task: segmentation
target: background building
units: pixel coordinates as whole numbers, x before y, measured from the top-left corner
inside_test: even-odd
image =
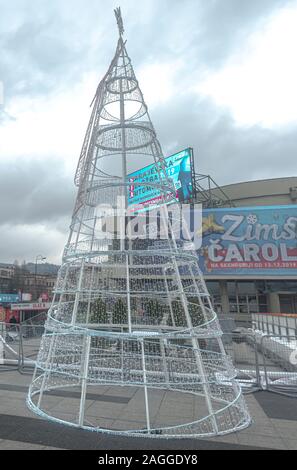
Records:
[[[221,188],[233,203],[235,207],[252,206],[281,205],[297,204],[297,177],[284,177],[282,178],[278,178],[259,180],[244,182],[222,186]]]
[[[43,273],[36,272],[36,267],[35,263],[31,263],[20,265],[16,261],[14,264],[4,263],[0,263],[0,321],[10,322],[11,317],[15,317],[17,321],[22,320],[22,321],[37,315],[42,311],[47,311],[53,296],[53,291],[56,279],[57,266],[48,264],[42,266]],[[40,264],[38,267],[41,270]]]
[[[0,293],[7,293],[12,292],[12,280],[14,276],[14,265],[4,263],[0,263]]]

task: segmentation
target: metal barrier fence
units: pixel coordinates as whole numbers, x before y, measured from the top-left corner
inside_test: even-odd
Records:
[[[249,328],[234,328],[231,332],[230,330],[235,324],[229,322],[228,327],[224,326],[224,332],[222,338],[227,354],[231,356],[234,365],[237,371],[237,379],[245,393],[261,390],[266,390],[297,397],[297,335],[268,334],[262,331]],[[0,323],[0,367],[13,367],[23,372],[34,367],[40,344],[41,337],[44,331],[43,325],[25,324],[15,325]]]
[[[41,325],[32,325],[25,322],[21,324],[0,323],[0,366],[11,367],[17,368],[18,370],[22,371],[29,367],[30,368],[34,367],[40,344],[41,337],[44,331],[44,327]]]
[[[260,349],[263,355],[264,377],[266,390],[272,391],[291,396],[297,397],[297,336],[291,336],[263,335],[261,339],[260,344]]]
[[[20,358],[21,357],[20,350],[20,329],[19,325],[12,324],[0,323],[0,366],[19,368]]]
[[[291,336],[293,337],[297,335],[297,315],[293,314],[273,314],[263,313],[259,314],[253,313],[252,318],[253,328],[268,334],[269,335]]]
[[[252,330],[244,330],[240,331],[235,331],[228,333],[224,333],[222,338],[225,348],[227,354],[231,356],[234,365],[237,371],[237,379],[245,393],[251,392],[261,389],[261,384],[260,371],[258,357],[258,350],[254,335]]]
[[[33,325],[24,323],[20,325],[21,338],[20,345],[20,358],[19,367],[21,371],[34,367],[38,352],[39,352],[41,338],[44,332],[44,325]]]

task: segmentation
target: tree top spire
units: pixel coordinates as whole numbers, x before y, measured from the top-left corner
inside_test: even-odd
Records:
[[[114,9],[115,16],[116,18],[119,31],[121,37],[124,32],[123,22],[122,18],[121,11],[120,7],[118,7]]]

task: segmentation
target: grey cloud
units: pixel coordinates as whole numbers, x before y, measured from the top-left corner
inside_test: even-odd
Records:
[[[277,11],[295,2],[295,0],[258,0],[252,1],[224,0],[212,0],[208,2],[208,7],[203,11],[202,20],[196,31],[196,34],[192,36],[192,47],[196,43],[198,46],[199,54],[195,62],[195,67],[199,62],[206,63],[208,67],[214,67],[219,66],[226,57],[235,50],[240,50],[243,40],[270,16],[277,13]]]
[[[62,0],[54,0],[50,2],[42,0],[13,0],[8,6],[6,1],[0,0],[0,7],[2,15],[0,19],[0,41],[1,55],[0,62],[1,78],[4,82],[6,101],[17,94],[35,95],[48,93],[59,87],[66,87],[79,80],[84,72],[91,70],[98,70],[98,76],[105,71],[115,47],[115,42],[117,35],[113,9],[118,4],[118,0]],[[162,0],[143,0],[139,3],[135,0],[123,0],[121,4],[131,56],[136,66],[140,67],[145,61],[156,59],[160,61],[178,57],[188,62],[188,73],[199,67],[212,67],[238,47],[243,37],[257,26],[258,22],[267,15],[291,2],[290,0],[251,0],[243,2],[236,0]]]
[[[14,262],[14,260],[24,261],[34,261],[36,256],[41,253],[44,256],[46,256],[49,262],[54,262],[60,265],[63,246],[66,241],[66,235],[60,233],[52,229],[45,229],[41,227],[16,226],[7,224],[4,224],[0,226],[1,245],[0,250],[0,256],[1,262]]]
[[[117,34],[112,9],[119,4],[118,0],[29,0],[0,0],[0,49],[0,80],[4,80],[5,104],[16,95],[32,96],[53,94],[58,88],[67,88],[79,81],[85,72],[96,71],[99,79],[107,69],[115,49]],[[186,65],[176,77],[176,82],[190,87],[201,70],[219,68],[231,54],[240,48],[245,37],[256,29],[258,25],[279,9],[294,2],[288,0],[161,0],[121,0],[129,51],[136,72],[149,61],[164,62],[180,58]],[[151,116],[166,153],[190,146],[195,148],[196,171],[211,174],[220,185],[236,181],[296,174],[296,128],[286,128],[276,131],[264,129],[258,126],[243,128],[237,127],[228,112],[217,107],[209,100],[185,91],[176,96],[168,103],[156,107]],[[39,251],[57,261],[65,241],[75,196],[75,190],[71,179],[65,173],[58,157],[45,155],[43,161],[29,161],[20,155],[19,160],[0,164],[0,201],[1,227],[0,260],[32,259]],[[0,123],[13,117],[8,115],[4,109],[0,109]],[[47,228],[42,236],[40,230],[41,225]],[[91,99],[94,90],[89,90]]]
[[[75,191],[72,179],[63,170],[63,164],[59,158],[51,158],[40,161],[32,161],[21,158],[17,161],[7,162],[0,162],[0,212],[1,216],[0,229],[0,260],[7,262],[12,262],[16,259],[29,261],[34,260],[37,253],[42,253],[50,261],[59,263],[63,247],[66,242],[75,196]]]
[[[45,94],[56,88],[65,86],[76,78],[80,67],[80,60],[83,53],[79,45],[75,45],[67,36],[60,35],[53,19],[44,22],[39,24],[35,23],[31,20],[24,23],[14,31],[7,34],[0,42],[0,46],[3,53],[1,61],[1,77],[4,83],[5,101],[17,95],[28,95],[35,96],[42,93]]]
[[[255,126],[243,128],[237,126],[228,112],[223,109],[219,109],[208,99],[200,99],[194,94],[189,93],[176,98],[173,102],[158,108],[158,114],[152,117],[159,134],[159,138],[163,144],[163,148],[166,153],[176,151],[189,146],[194,147],[195,157],[195,171],[201,173],[210,174],[220,184],[224,184],[241,181],[284,176],[296,175],[296,159],[297,137],[295,126],[274,130]],[[175,150],[171,147],[174,142]]]
[[[71,213],[74,203],[75,192],[73,183],[63,170],[63,165],[60,159],[55,158],[51,158],[40,161],[32,161],[21,158],[17,161],[9,162],[0,162],[0,206],[1,220],[13,225],[44,223],[59,227],[65,227],[64,218],[68,219],[69,225]]]

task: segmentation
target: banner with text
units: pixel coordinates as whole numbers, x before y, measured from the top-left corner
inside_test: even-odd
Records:
[[[150,185],[150,183],[155,184],[160,184],[159,170],[155,164],[151,164],[132,173],[127,176],[129,182],[128,193],[128,206],[134,206],[138,210],[142,208],[147,208],[152,206],[162,200],[162,195],[159,188]],[[165,158],[166,166],[166,172],[168,176],[172,181],[176,192],[176,197],[178,201],[182,203],[190,200],[193,196],[192,177],[191,149],[188,148]]]
[[[284,275],[297,276],[297,204],[288,206],[271,206],[213,209],[203,210],[202,239],[202,247],[199,252],[200,266],[205,275],[211,276],[222,275]]]

